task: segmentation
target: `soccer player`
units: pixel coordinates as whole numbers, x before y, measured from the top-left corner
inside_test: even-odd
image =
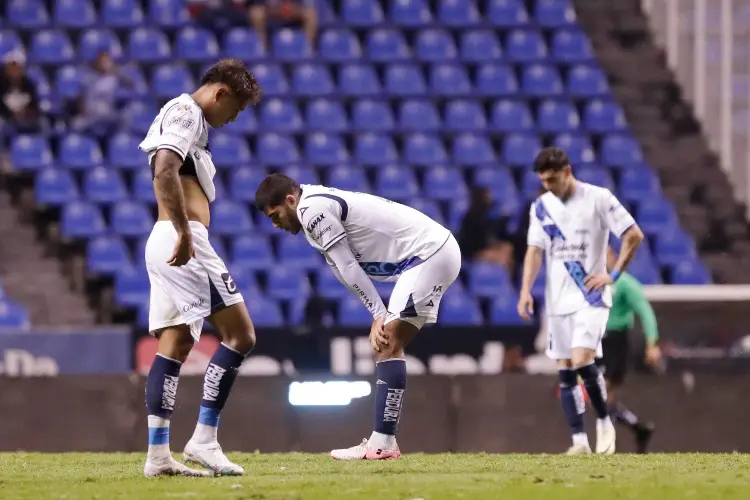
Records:
[[[158,207],[158,217],[145,247],[145,260],[151,286],[149,321],[149,330],[158,340],[158,351],[149,373],[146,388],[146,404],[148,412],[148,452],[144,470],[145,476],[179,475],[200,476],[217,474],[242,475],[244,468],[229,461],[218,443],[217,434],[220,413],[226,402],[240,365],[255,345],[255,332],[243,300],[224,263],[209,243],[208,228],[210,220],[209,203],[215,199],[214,177],[216,170],[209,151],[208,126],[220,127],[234,120],[241,111],[259,100],[261,91],[256,79],[238,59],[223,59],[209,69],[202,79],[200,87],[192,94],[183,94],[169,101],[160,111],[140,146],[148,155]],[[196,430],[184,449],[184,458],[212,471],[191,469],[173,459],[169,446],[169,425],[174,406],[180,368],[202,332],[204,318],[208,318],[224,340],[211,359],[205,374],[203,394]]]
[[[457,242],[449,230],[415,209],[369,194],[339,190],[317,185],[299,185],[291,178],[277,173],[266,177],[257,189],[255,201],[257,208],[272,220],[274,226],[294,234],[304,231],[305,237],[312,247],[321,252],[338,280],[360,299],[373,317],[370,336],[376,362],[375,418],[373,434],[359,445],[330,452],[333,458],[343,460],[358,460],[397,459],[401,454],[395,438],[406,387],[406,366],[404,349],[426,323],[436,323],[441,297],[458,276],[461,265],[461,253]],[[371,280],[396,281],[388,307],[384,305]]]
[[[604,375],[607,386],[610,416],[615,420],[631,429],[634,434],[638,453],[646,453],[654,427],[651,422],[643,422],[623,404],[615,399],[615,392],[624,382],[629,362],[630,347],[628,337],[629,331],[633,328],[635,314],[639,316],[641,324],[646,340],[645,364],[657,369],[663,356],[658,345],[658,331],[657,322],[653,309],[646,298],[640,282],[630,274],[623,272],[618,280],[614,283],[612,304],[605,334],[602,341],[603,356],[597,360]],[[616,256],[610,247],[608,251],[608,268],[613,269],[616,264]]]
[[[615,430],[608,413],[606,389],[602,374],[595,364],[612,304],[611,286],[628,266],[644,236],[632,217],[609,190],[576,180],[566,153],[557,147],[544,148],[536,157],[533,167],[547,192],[538,197],[531,206],[527,250],[524,260],[522,284],[517,308],[521,317],[528,319],[534,312],[531,288],[542,265],[542,253],[546,254],[547,271],[545,299],[549,333],[548,356],[558,362],[561,403],[574,440],[568,454],[592,453],[583,422],[584,398],[577,379],[580,375],[597,416],[596,453],[610,454],[615,452]],[[622,240],[622,249],[610,274],[606,272],[608,242],[610,231]]]

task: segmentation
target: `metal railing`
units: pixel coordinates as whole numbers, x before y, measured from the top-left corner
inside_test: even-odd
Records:
[[[731,180],[736,198],[748,206],[746,217],[750,218],[750,0],[642,0],[642,7],[650,22],[652,32],[657,42],[666,52],[669,66],[675,73],[705,130],[712,149],[720,155],[721,165]]]

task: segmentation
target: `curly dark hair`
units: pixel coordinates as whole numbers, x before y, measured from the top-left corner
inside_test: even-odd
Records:
[[[539,173],[551,170],[556,172],[570,166],[569,158],[563,149],[556,147],[547,147],[540,151],[534,161],[533,168],[535,172]]]
[[[247,67],[244,62],[239,59],[233,58],[226,58],[220,60],[209,69],[204,75],[201,80],[201,85],[216,83],[220,83],[226,85],[238,98],[244,102],[248,102],[254,105],[259,101],[262,95],[262,90],[257,80]]]
[[[259,211],[265,211],[266,208],[270,208],[278,206],[282,204],[286,196],[291,194],[294,195],[299,192],[300,188],[297,182],[288,176],[277,173],[266,176],[257,189],[255,196],[255,205]]]

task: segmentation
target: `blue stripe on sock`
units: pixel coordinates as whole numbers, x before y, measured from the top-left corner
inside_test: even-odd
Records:
[[[156,428],[150,427],[148,429],[148,445],[163,445],[169,443],[169,427],[160,427]]]
[[[200,409],[198,422],[201,424],[217,427],[219,423],[220,414],[220,410],[218,409],[201,406]]]

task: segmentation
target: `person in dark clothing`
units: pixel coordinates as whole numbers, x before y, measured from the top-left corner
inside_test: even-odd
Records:
[[[514,251],[507,229],[507,219],[492,216],[493,199],[491,192],[486,187],[476,187],[472,189],[470,207],[463,219],[459,233],[458,240],[464,258],[471,260],[490,262],[503,266],[509,271],[513,270]]]
[[[12,51],[5,56],[3,70],[0,76],[0,129],[6,138],[17,133],[37,132],[41,127],[41,118],[38,95],[34,84],[25,72],[25,55],[19,51]]]

